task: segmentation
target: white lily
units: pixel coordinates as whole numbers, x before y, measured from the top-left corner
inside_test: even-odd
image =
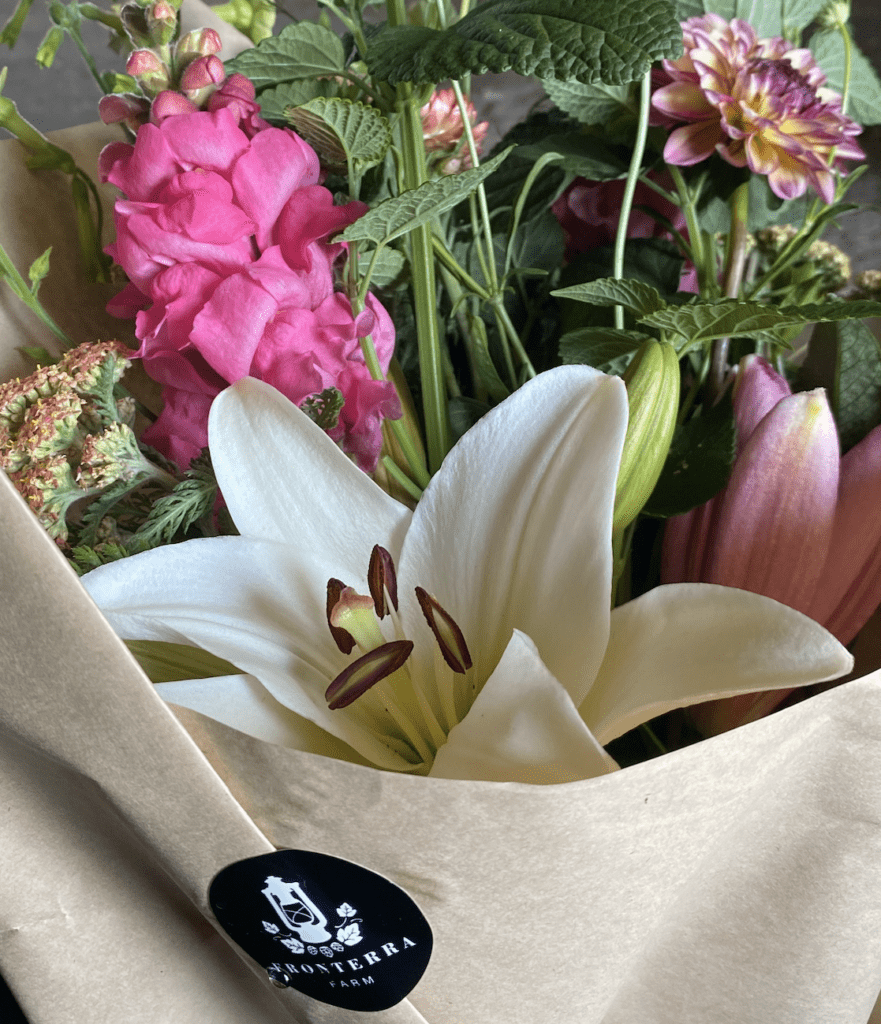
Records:
[[[449,777],[550,783],[592,777],[616,767],[602,745],[665,710],[730,695],[799,685],[836,677],[852,667],[849,653],[817,623],[770,599],[728,588],[700,584],[664,586],[610,612],[612,511],[617,475],[628,406],[622,381],[581,366],[542,373],[478,422],[452,450],[413,513],[354,466],[317,426],[270,386],[245,379],[218,396],[211,413],[209,436],[215,472],[240,536],[195,540],[154,550],[95,570],[83,582],[122,637],[191,643],[233,663],[244,675],[160,684],[164,698],[270,742],[392,769]],[[328,581],[335,579],[365,594],[373,545],[382,545],[396,566],[400,609],[380,622],[366,597],[357,602],[347,590],[334,617],[389,671],[386,642],[407,639],[414,645],[403,665],[342,709],[331,710],[324,693],[358,656],[340,651],[327,625]],[[414,593],[419,586],[433,597],[437,631],[458,671],[448,665]],[[330,689],[357,694],[364,671]]]

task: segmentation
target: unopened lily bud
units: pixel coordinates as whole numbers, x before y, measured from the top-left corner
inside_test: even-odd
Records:
[[[613,532],[618,532],[633,522],[654,490],[668,454],[674,431],[679,406],[680,376],[677,354],[671,345],[649,339],[634,357],[623,378],[627,388],[629,411],[628,424],[617,482],[613,518]]]
[[[198,107],[202,105],[219,85],[225,80],[226,75],[223,63],[219,58],[213,55],[198,58],[187,67],[181,78],[180,87],[185,96],[189,99]]]
[[[126,72],[138,81],[145,93],[149,95],[156,95],[171,86],[171,78],[169,68],[152,50],[140,49],[132,52],[128,59],[126,66]]]

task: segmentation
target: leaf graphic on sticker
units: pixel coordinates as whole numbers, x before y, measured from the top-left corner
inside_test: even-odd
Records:
[[[265,931],[271,934],[277,934],[280,930],[278,926],[264,920],[262,923]]]
[[[288,948],[292,953],[302,953],[305,948],[303,943],[299,940],[293,937],[289,937],[281,940],[282,944]]]
[[[360,942],[362,938],[359,927],[357,923],[350,924],[337,930],[337,940],[348,946],[354,945]]]
[[[354,916],[356,912],[352,906],[345,902],[341,906],[337,908],[337,914],[344,918]]]

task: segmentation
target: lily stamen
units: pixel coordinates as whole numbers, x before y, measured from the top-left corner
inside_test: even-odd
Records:
[[[331,711],[346,707],[382,680],[397,671],[406,661],[413,649],[413,642],[405,640],[400,640],[387,643],[368,652],[350,664],[331,683],[324,694]]]
[[[463,674],[472,667],[472,660],[461,629],[453,619],[431,595],[421,587],[415,587],[415,593],[427,623],[434,634],[447,665],[456,673]]]

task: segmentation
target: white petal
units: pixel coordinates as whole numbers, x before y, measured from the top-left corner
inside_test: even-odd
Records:
[[[361,764],[369,764],[349,746],[319,727],[280,704],[253,676],[236,675],[155,684],[156,691],[168,703],[193,710],[264,742]]]
[[[624,383],[586,367],[567,366],[539,375],[478,422],[451,451],[417,506],[401,555],[402,602],[410,598],[408,588],[419,584],[432,593],[460,625],[474,660],[476,677],[481,684],[494,670],[515,627],[531,637],[552,674],[564,685],[577,705],[583,699],[603,658],[608,632],[612,560],[610,537],[615,486],[627,419]],[[407,630],[419,628],[420,614],[405,604]]]
[[[617,767],[585,726],[567,692],[546,668],[530,638],[515,630],[499,664],[463,720],[451,730],[447,743],[439,750],[430,774],[434,777],[495,781],[515,781],[536,784],[562,783],[606,774]]]
[[[158,639],[192,643],[234,664],[240,671],[255,676],[280,703],[334,735],[383,768],[399,769],[403,762],[351,715],[329,710],[323,696],[328,685],[350,660],[335,647],[326,622],[326,580],[335,567],[307,548],[239,537],[218,537],[166,546],[101,567],[83,576],[83,583],[118,635],[130,639]]]
[[[412,513],[407,507],[391,498],[347,458],[328,436],[290,401],[267,384],[247,377],[220,394],[212,406],[209,422],[209,439],[212,462],[224,497],[237,528],[243,535],[297,545],[324,554],[338,564],[346,579],[361,586],[374,544],[382,544],[396,557]]]
[[[854,661],[844,647],[815,621],[771,599],[732,588],[705,584],[675,584],[657,588],[613,611],[609,647],[594,686],[580,708],[583,719],[603,744],[644,722],[671,709],[742,693],[794,687],[835,678],[849,671]]]

